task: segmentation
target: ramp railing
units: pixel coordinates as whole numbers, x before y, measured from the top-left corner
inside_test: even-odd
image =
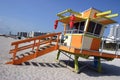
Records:
[[[10,43],[12,44],[10,45],[14,47],[10,50],[10,52],[8,53],[13,54],[13,58],[12,59],[14,64],[14,61],[16,58],[17,53],[24,50],[31,49],[32,51],[35,50],[36,54],[39,50],[40,46],[42,47],[42,45],[53,44],[55,45],[55,49],[53,50],[57,50],[58,49],[58,45],[59,39],[61,33],[60,32],[58,33],[52,33],[40,36],[32,38],[30,38],[26,39],[14,42]]]
[[[102,55],[102,52],[105,52],[109,54],[115,54],[116,56],[120,55],[120,49],[119,51],[120,47],[120,40],[107,37],[103,36],[101,44],[101,46],[100,51]]]

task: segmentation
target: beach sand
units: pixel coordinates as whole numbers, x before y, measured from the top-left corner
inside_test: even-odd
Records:
[[[16,65],[6,64],[5,63],[10,60],[11,56],[9,53],[10,47],[10,43],[14,41],[15,41],[15,39],[9,38],[4,37],[0,36],[0,80],[120,80],[120,59],[115,59],[112,61],[102,61],[102,73],[99,73],[89,67],[92,67],[93,62],[92,60],[88,60],[81,58],[79,58],[79,65],[88,64],[90,64],[87,67],[83,68],[79,74],[73,72],[64,66],[59,64],[55,61],[55,56],[56,58],[57,51],[54,51],[45,55],[41,56],[37,58],[26,62],[20,65]],[[60,60],[67,61],[69,60],[69,58],[62,54],[60,56]],[[68,61],[72,64],[73,62],[72,60]]]

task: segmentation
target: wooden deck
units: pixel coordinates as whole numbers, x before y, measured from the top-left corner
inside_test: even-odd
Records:
[[[59,48],[60,50],[67,51],[69,53],[75,54],[78,55],[83,55],[81,54],[91,56],[95,56],[103,58],[120,58],[120,55],[112,54],[107,53],[103,52],[102,53],[98,51],[88,50],[82,49],[78,49],[65,46],[60,45]]]

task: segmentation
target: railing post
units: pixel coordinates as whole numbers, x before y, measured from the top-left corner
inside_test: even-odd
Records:
[[[104,37],[102,41],[101,50],[100,54],[101,56],[103,51],[104,45]]]
[[[118,42],[116,39],[116,45],[115,54],[117,58],[118,53],[117,52],[119,47]]]
[[[36,40],[34,40],[33,47],[32,46],[32,51],[33,51],[35,46]]]
[[[40,39],[37,44],[37,48],[35,54],[34,58],[35,57],[36,58],[39,52],[40,43]]]
[[[13,55],[13,63],[14,65],[14,61],[16,57],[16,54],[18,49],[18,45],[19,44],[15,45],[15,49]]]
[[[50,39],[50,45],[52,42],[52,37],[54,36],[51,36]]]

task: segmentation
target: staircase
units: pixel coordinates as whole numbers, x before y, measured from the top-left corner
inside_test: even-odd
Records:
[[[48,53],[52,51],[57,50],[58,48],[59,37],[61,33],[53,33],[49,34],[36,37],[23,40],[17,41],[10,44],[15,47],[9,51],[11,52],[8,53],[13,54],[13,58],[12,56],[11,61],[10,61],[5,64],[20,64],[27,61],[38,57]],[[24,53],[20,54],[20,51],[21,53],[24,49]],[[25,52],[26,51],[28,52]]]

